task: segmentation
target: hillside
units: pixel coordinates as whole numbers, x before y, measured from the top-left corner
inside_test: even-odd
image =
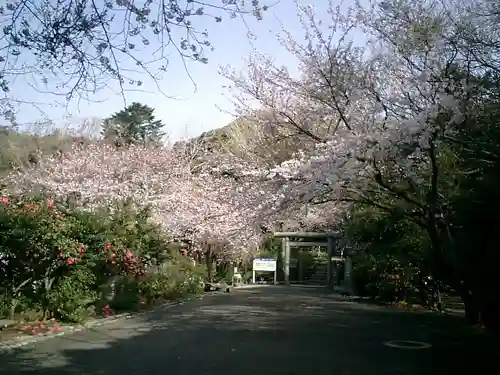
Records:
[[[64,135],[56,132],[45,136],[39,136],[34,134],[19,132],[6,128],[0,128],[0,177],[15,169],[34,164],[36,164],[39,158],[44,155],[51,155],[69,150],[74,142],[91,142],[82,137],[76,137]]]
[[[269,166],[278,164],[292,158],[297,150],[314,149],[315,143],[311,138],[296,130],[291,128],[285,123],[280,123],[269,114],[261,112],[256,114],[251,118],[239,118],[224,127],[209,131],[187,141],[178,143],[173,147],[185,147],[189,154],[194,160],[207,162],[209,158],[229,154],[235,155],[242,160]]]
[[[230,140],[231,128],[235,126],[236,121],[222,127],[205,132],[198,136],[190,139],[186,141],[180,141],[175,143],[173,147],[176,148],[184,147],[193,148],[196,146],[201,147],[205,150],[209,151],[218,150],[224,150]]]

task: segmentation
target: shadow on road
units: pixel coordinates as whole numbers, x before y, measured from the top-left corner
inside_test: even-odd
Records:
[[[230,295],[213,296],[202,300],[189,302],[181,306],[152,312],[144,316],[41,342],[30,348],[20,349],[0,355],[0,374],[18,375],[35,373],[42,375],[57,374],[102,375],[155,374],[170,375],[281,374],[285,375],[304,374],[375,374],[448,374],[470,370],[481,372],[483,364],[491,372],[491,363],[484,360],[494,349],[483,337],[460,329],[461,321],[457,318],[426,313],[393,311],[383,307],[363,305],[327,295],[320,290],[299,288],[269,287],[269,288],[242,290]],[[399,340],[421,341],[431,346],[423,349],[400,349],[386,343]]]

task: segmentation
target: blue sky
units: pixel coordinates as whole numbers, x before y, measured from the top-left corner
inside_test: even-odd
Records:
[[[230,19],[226,17],[221,23],[216,23],[207,18],[200,17],[196,24],[199,29],[207,28],[209,32],[209,38],[216,51],[206,53],[209,60],[208,64],[188,63],[188,70],[197,85],[197,93],[193,92],[194,88],[186,72],[181,59],[172,52],[168,69],[160,83],[162,91],[169,95],[184,98],[180,100],[169,99],[160,94],[153,83],[143,76],[138,78],[145,81],[142,89],[149,92],[128,92],[126,96],[127,102],[139,101],[153,107],[158,118],[162,119],[172,140],[197,135],[205,131],[225,125],[232,120],[232,116],[219,110],[217,106],[230,110],[230,102],[223,96],[226,91],[222,88],[229,82],[218,74],[219,65],[228,64],[237,69],[243,68],[244,63],[243,59],[251,53],[252,47],[247,37],[248,29],[239,19]],[[274,37],[280,30],[280,21],[290,31],[299,38],[303,38],[302,28],[296,14],[296,7],[293,0],[282,0],[265,14],[261,22],[250,16],[246,17],[247,24],[256,39],[251,42],[260,51],[273,56],[278,64],[290,65],[290,58]],[[94,99],[98,103],[86,102],[72,102],[67,109],[46,106],[48,115],[57,123],[62,122],[69,114],[76,119],[95,117],[103,118],[123,108],[123,98],[114,90],[105,90],[97,93]],[[39,94],[18,78],[12,88],[12,93],[26,101],[43,101],[47,104],[57,99],[49,94]],[[18,114],[19,123],[32,122],[40,119],[38,111],[25,109]],[[316,8],[318,14],[325,14],[328,0],[299,0],[299,4],[311,4]],[[121,61],[122,65],[131,66],[129,61]]]

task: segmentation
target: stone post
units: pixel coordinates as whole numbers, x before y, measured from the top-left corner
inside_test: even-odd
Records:
[[[290,282],[290,278],[289,280],[290,272],[290,258],[291,252],[290,245],[290,241],[289,237],[285,237],[282,242],[283,248],[283,262],[284,280],[284,284],[289,286]]]
[[[330,236],[328,237],[327,256],[327,285],[329,289],[333,289],[333,286],[332,257],[334,253],[334,239]]]
[[[345,291],[350,294],[348,295],[353,295],[352,273],[352,259],[351,257],[348,253],[345,259],[345,271],[344,275]]]

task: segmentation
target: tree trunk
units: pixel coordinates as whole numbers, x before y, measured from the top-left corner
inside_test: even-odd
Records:
[[[207,270],[207,278],[208,282],[213,282],[213,260],[210,254],[206,254],[205,258]]]
[[[16,308],[17,308],[19,302],[16,298],[12,298],[12,299],[10,303],[9,319],[14,320]]]
[[[477,297],[473,292],[466,284],[465,282],[460,282],[458,286],[458,291],[462,300],[464,304],[465,312],[465,317],[468,324],[474,325],[479,323],[481,318],[480,307],[479,301]]]

